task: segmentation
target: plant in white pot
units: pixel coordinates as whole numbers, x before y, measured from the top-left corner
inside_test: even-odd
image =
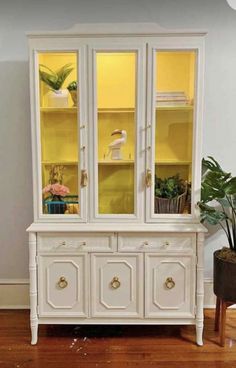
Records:
[[[69,93],[67,88],[61,89],[66,79],[74,68],[73,68],[71,62],[63,66],[56,71],[51,70],[50,68],[45,65],[41,64],[39,66],[39,71],[40,79],[49,87],[48,96],[47,94],[48,102],[48,107],[68,107],[68,97]]]
[[[198,204],[201,212],[201,222],[210,224],[211,225],[218,225],[222,228],[226,235],[228,246],[214,252],[214,292],[216,296],[226,301],[231,301],[236,302],[236,177],[232,176],[232,174],[224,171],[216,160],[212,157],[208,157],[208,159],[202,159],[203,171],[201,190],[201,200]]]

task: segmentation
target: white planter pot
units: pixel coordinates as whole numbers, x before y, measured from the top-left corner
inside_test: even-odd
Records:
[[[59,107],[63,108],[68,107],[68,99],[69,93],[67,89],[60,89],[62,90],[54,91],[49,91],[47,95],[48,105],[48,107]]]

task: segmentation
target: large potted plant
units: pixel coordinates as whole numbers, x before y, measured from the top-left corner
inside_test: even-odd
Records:
[[[63,66],[56,71],[51,70],[47,65],[40,64],[39,72],[40,78],[49,88],[47,96],[48,102],[48,107],[68,107],[68,98],[69,94],[68,89],[61,89],[66,79],[74,68],[71,67],[72,63],[68,63]]]
[[[211,225],[219,225],[225,233],[228,245],[228,246],[214,252],[214,293],[223,300],[230,301],[236,301],[236,177],[234,177],[229,173],[224,171],[216,160],[212,157],[208,157],[208,159],[203,159],[203,173],[201,189],[201,200],[198,204],[201,212],[201,222],[210,224]]]
[[[162,179],[155,176],[155,213],[183,213],[185,207],[187,194],[187,183],[177,175]]]

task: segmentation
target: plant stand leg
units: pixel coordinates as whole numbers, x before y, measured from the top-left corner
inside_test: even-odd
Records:
[[[226,321],[226,317],[227,301],[226,303],[223,299],[221,305],[221,310],[220,327],[220,345],[223,347],[225,344],[225,329]]]
[[[221,297],[220,299],[217,295],[216,305],[215,316],[215,325],[214,329],[215,331],[219,331],[220,320],[221,306],[222,302]]]

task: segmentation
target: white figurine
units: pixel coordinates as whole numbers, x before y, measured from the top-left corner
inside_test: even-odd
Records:
[[[117,129],[113,131],[111,135],[121,134],[121,138],[119,138],[110,143],[108,147],[109,147],[109,151],[108,155],[111,151],[111,159],[116,160],[121,160],[122,158],[121,150],[121,146],[125,144],[127,140],[127,134],[126,130],[121,130]]]

